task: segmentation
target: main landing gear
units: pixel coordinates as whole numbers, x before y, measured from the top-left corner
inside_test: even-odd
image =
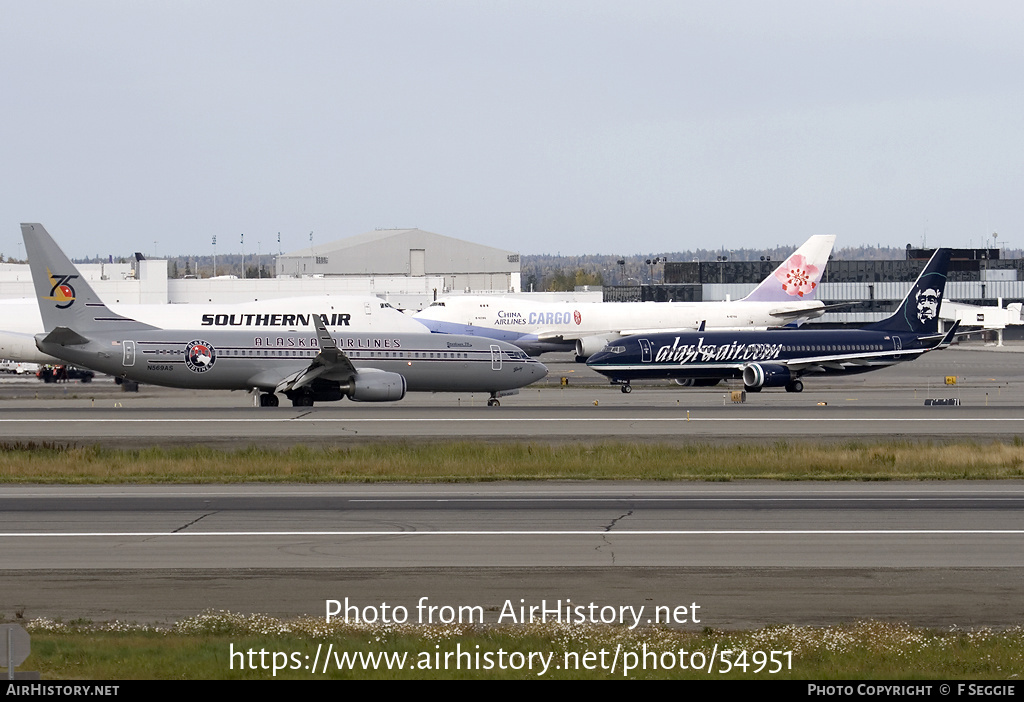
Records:
[[[490,398],[486,404],[490,407],[496,407],[500,406],[500,402],[497,397],[497,392],[493,391]]]
[[[786,384],[785,388],[787,392],[791,392],[796,393],[802,392],[803,388],[803,383],[798,378]]]
[[[259,396],[259,407],[277,407],[279,403],[278,397],[273,393],[264,393]]]

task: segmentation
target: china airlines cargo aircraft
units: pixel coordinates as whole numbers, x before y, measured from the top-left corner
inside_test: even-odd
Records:
[[[578,361],[583,361],[616,338],[648,332],[705,328],[768,328],[800,324],[825,312],[824,304],[814,297],[835,240],[830,234],[812,237],[788,258],[749,295],[737,301],[692,302],[562,303],[533,302],[519,298],[460,296],[442,298],[413,317],[434,332],[483,337],[511,342],[533,356],[552,351],[575,351]]]

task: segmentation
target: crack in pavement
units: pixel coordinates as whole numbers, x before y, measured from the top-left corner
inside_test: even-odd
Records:
[[[177,533],[182,531],[190,527],[208,516],[218,513],[215,511],[210,513],[204,514],[174,530],[170,533]]]
[[[611,521],[605,528],[601,538],[604,543],[604,545],[610,547],[611,543],[605,535],[611,531],[616,525],[621,520],[632,515],[634,511],[630,509],[629,511],[611,520]],[[614,550],[609,549],[609,554],[611,558],[611,565],[615,565],[615,555]],[[600,551],[605,547],[603,546],[599,546],[594,549]]]

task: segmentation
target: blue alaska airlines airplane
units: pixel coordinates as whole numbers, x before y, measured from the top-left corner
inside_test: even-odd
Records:
[[[772,329],[765,330],[700,331],[634,335],[612,341],[601,351],[591,356],[587,365],[610,379],[626,393],[631,392],[630,381],[640,379],[673,379],[685,385],[714,385],[724,379],[742,379],[747,392],[758,392],[765,387],[783,387],[790,392],[802,392],[802,376],[814,374],[853,374],[866,372],[914,359],[931,350],[945,348],[953,341],[958,323],[945,334],[939,333],[939,311],[946,281],[951,250],[938,248],[897,311],[886,319],[859,329],[833,330]]]

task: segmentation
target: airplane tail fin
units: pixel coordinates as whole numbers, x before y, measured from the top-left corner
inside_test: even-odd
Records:
[[[809,239],[780,265],[773,273],[762,281],[755,290],[743,299],[747,301],[774,302],[787,302],[804,299],[815,299],[817,286],[823,274],[835,241],[835,235],[815,235]]]
[[[907,332],[926,334],[936,334],[938,330],[940,309],[948,272],[951,250],[939,248],[935,252],[900,306],[892,316],[864,328],[880,331]]]
[[[22,223],[21,227],[35,290],[44,328],[48,332],[61,327],[72,329],[80,334],[109,331],[113,329],[138,330],[155,328],[132,319],[118,315],[109,310],[40,223]]]

